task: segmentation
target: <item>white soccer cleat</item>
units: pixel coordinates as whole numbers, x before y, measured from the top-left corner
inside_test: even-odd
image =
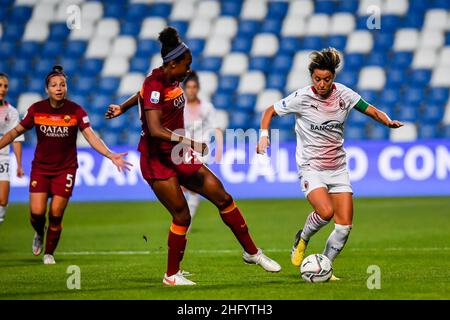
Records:
[[[53,255],[47,254],[45,254],[43,258],[43,263],[47,265],[55,264],[56,263],[54,258]]]
[[[196,285],[196,283],[192,281],[187,279],[182,275],[181,271],[178,271],[177,273],[171,276],[167,276],[166,272],[164,275],[163,281],[163,285],[173,286],[184,285]]]
[[[36,232],[33,239],[32,247],[32,251],[35,256],[39,256],[42,251],[43,247],[43,237],[39,236]]]
[[[262,250],[258,248],[258,252],[256,254],[252,255],[251,255],[244,251],[243,255],[243,259],[246,263],[259,265],[265,270],[269,272],[278,272],[281,270],[281,266],[275,261],[271,259],[264,254],[263,254]]]
[[[188,277],[193,275],[194,274],[190,272],[185,270],[179,270],[179,271],[178,273],[184,277]]]

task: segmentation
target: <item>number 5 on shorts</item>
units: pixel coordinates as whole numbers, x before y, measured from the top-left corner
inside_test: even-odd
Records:
[[[66,176],[68,183],[67,181],[66,188],[71,188],[73,185],[73,174],[67,174],[67,178]]]

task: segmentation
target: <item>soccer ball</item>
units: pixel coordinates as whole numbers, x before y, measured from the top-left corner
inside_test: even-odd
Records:
[[[313,254],[308,256],[303,260],[300,268],[301,276],[305,281],[315,283],[320,282],[324,282],[329,280],[333,272],[332,264],[330,260],[326,256],[322,254]]]

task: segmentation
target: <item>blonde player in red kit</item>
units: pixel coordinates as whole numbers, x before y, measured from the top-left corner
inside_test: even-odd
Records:
[[[42,252],[45,231],[47,204],[48,198],[51,197],[49,209],[49,222],[46,234],[45,245],[44,264],[54,264],[55,260],[53,255],[61,235],[63,215],[73,191],[78,164],[76,144],[78,130],[80,130],[91,146],[102,155],[110,159],[117,167],[119,171],[129,169],[130,163],[124,160],[126,153],[114,154],[94,132],[91,127],[88,116],[82,107],[66,98],[67,88],[66,77],[61,66],[54,66],[52,71],[46,77],[46,91],[48,95],[48,99],[37,102],[30,106],[24,119],[15,127],[4,135],[0,140],[0,149],[5,147],[26,131],[34,127],[37,135],[37,143],[30,178],[30,218],[32,226],[36,232],[33,241],[33,254],[37,256]]]
[[[141,111],[142,133],[138,149],[142,153],[140,162],[142,174],[160,201],[173,216],[168,238],[168,261],[167,270],[163,278],[163,284],[172,286],[179,285],[196,285],[193,281],[186,278],[180,267],[187,241],[186,234],[191,221],[188,205],[184,196],[181,186],[201,195],[210,201],[217,207],[224,222],[231,230],[244,249],[243,259],[246,263],[257,264],[267,271],[276,272],[281,270],[280,265],[263,254],[262,250],[257,248],[249,233],[247,225],[239,209],[236,205],[231,195],[226,192],[221,182],[194,154],[193,149],[203,154],[207,144],[189,139],[184,136],[184,116],[185,98],[180,83],[189,75],[192,56],[188,47],[180,41],[177,30],[168,26],[158,36],[162,45],[161,52],[164,65],[153,70],[145,80],[140,93],[130,98],[121,106],[111,105],[105,117],[112,118],[119,115],[135,104],[137,97]]]

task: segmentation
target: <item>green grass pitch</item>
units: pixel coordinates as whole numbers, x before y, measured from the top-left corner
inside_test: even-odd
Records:
[[[161,283],[167,260],[167,233],[170,222],[169,213],[157,202],[117,203],[71,203],[66,211],[63,234],[55,255],[57,265],[43,265],[41,257],[34,257],[31,252],[31,243],[34,232],[28,221],[28,204],[10,204],[5,223],[0,226],[0,299],[232,299],[286,299],[290,300],[311,299],[450,299],[450,198],[435,198],[355,199],[354,227],[344,250],[334,263],[335,273],[342,281],[317,284],[306,283],[299,277],[299,270],[290,264],[290,250],[295,232],[303,225],[310,208],[304,199],[237,201],[246,219],[255,242],[282,265],[282,271],[277,274],[266,273],[258,266],[244,264],[241,257],[242,250],[230,231],[222,222],[215,208],[206,201],[201,203],[187,246],[182,268],[195,274],[190,278],[198,284],[194,287],[165,287]],[[306,254],[321,253],[332,227],[331,223],[312,238]],[[81,290],[68,290],[67,285],[67,268],[72,265],[79,266],[81,274]],[[381,274],[381,288],[369,290],[366,284],[370,275],[367,270],[370,265],[379,266]]]

